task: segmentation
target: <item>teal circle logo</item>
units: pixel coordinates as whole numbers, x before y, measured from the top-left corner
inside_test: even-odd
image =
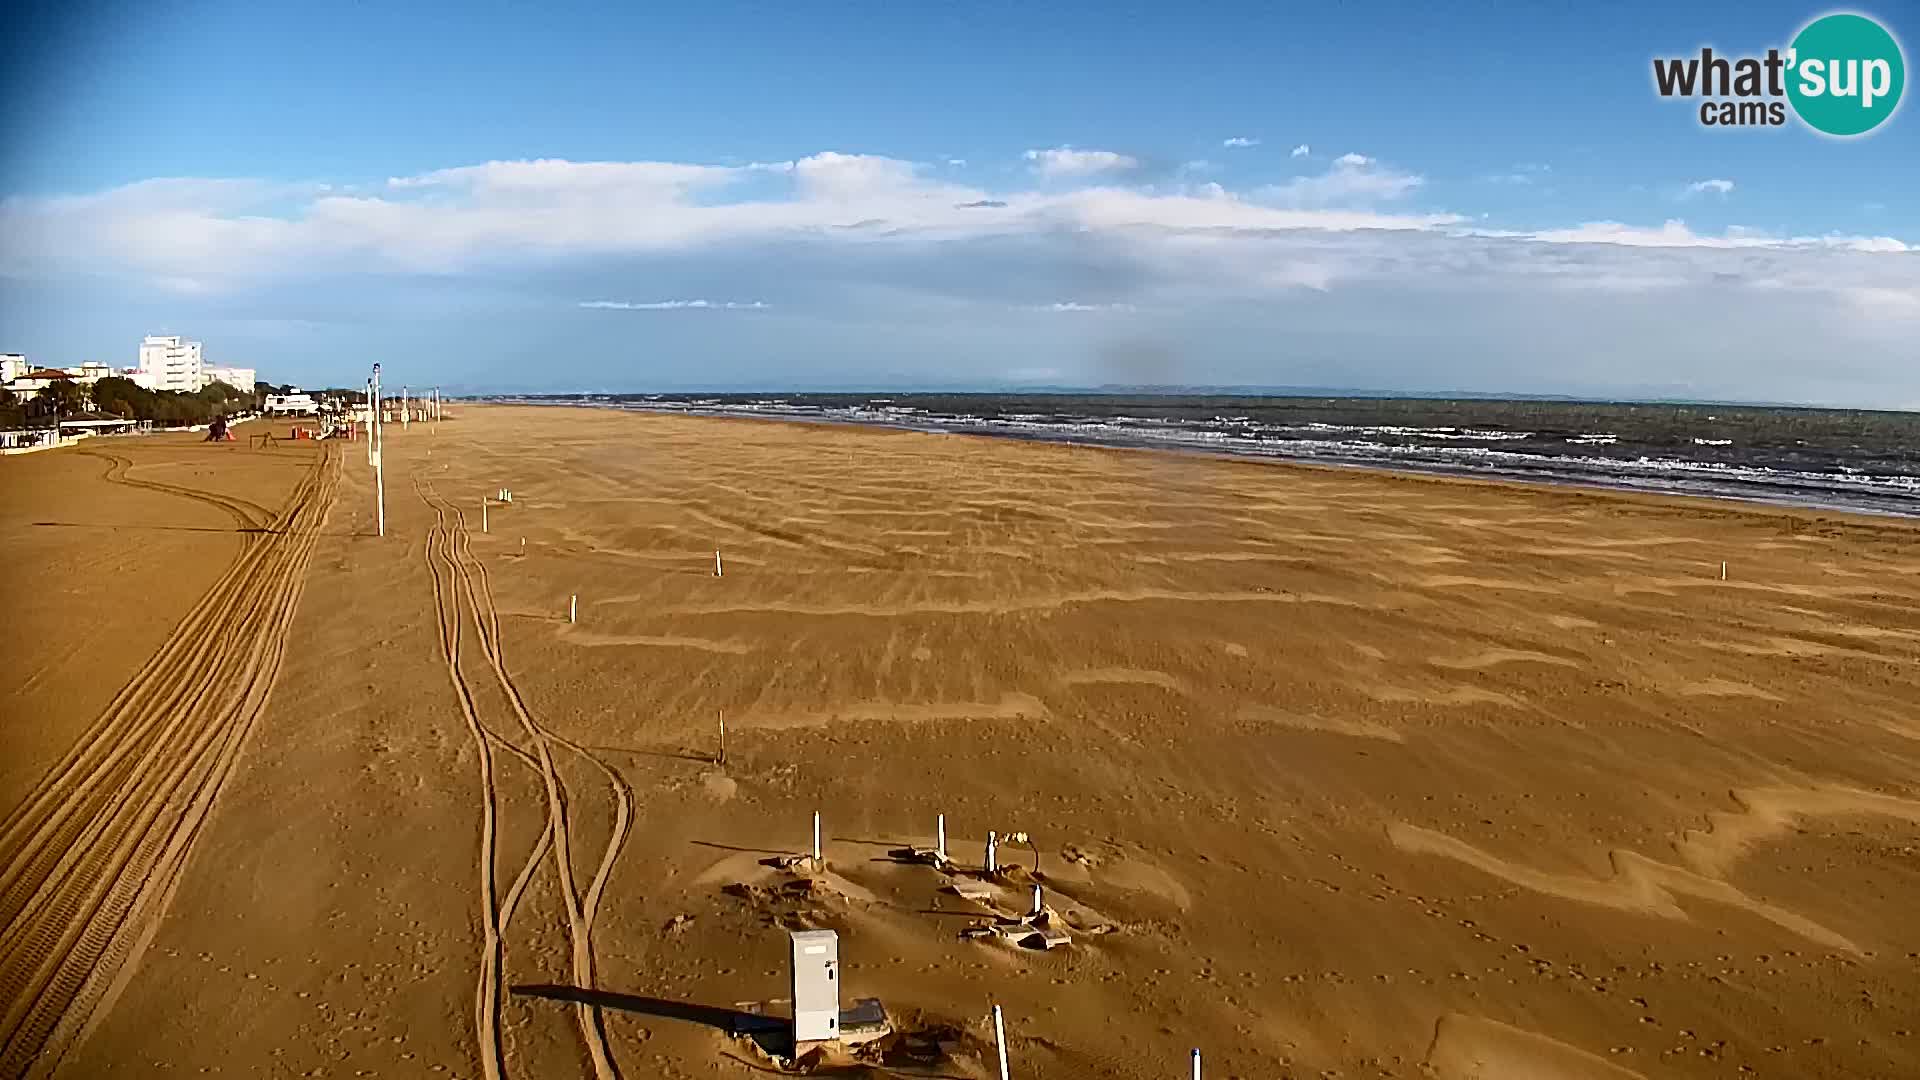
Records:
[[[1823,16],[1807,25],[1793,40],[1789,54],[1788,96],[1796,113],[1807,125],[1825,134],[1842,137],[1859,136],[1877,127],[1895,112],[1904,88],[1904,58],[1898,43],[1889,31],[1872,19],[1857,14],[1840,13]]]

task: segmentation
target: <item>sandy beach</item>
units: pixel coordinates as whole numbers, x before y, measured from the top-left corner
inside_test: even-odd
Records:
[[[1893,1077],[1920,1073],[1920,530],[1898,519],[850,427],[561,409],[463,406],[444,424],[386,428],[387,537],[375,537],[372,480],[362,443],[202,444],[187,435],[115,440],[0,461],[9,639],[0,776],[5,1075],[182,1076],[689,1077],[754,1075],[771,1067],[733,1027],[749,1003],[785,998],[787,929],[839,931],[845,1000],[878,997],[906,1036],[849,1075],[994,1076],[989,1005],[1004,1006],[1013,1077],[1182,1076],[1195,1046],[1214,1077]],[[1072,943],[1049,952],[960,936],[989,911],[950,890],[980,866],[988,830],[1032,837],[1003,847],[995,908],[1023,911],[1033,882]],[[931,843],[941,813],[958,870],[949,874],[890,853]],[[806,851],[819,811],[826,866],[781,871],[763,860]]]

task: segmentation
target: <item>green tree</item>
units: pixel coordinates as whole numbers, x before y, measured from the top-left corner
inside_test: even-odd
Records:
[[[98,379],[93,388],[93,399],[98,410],[129,419],[152,419],[154,393],[129,379],[114,376]]]
[[[90,403],[87,389],[69,379],[55,380],[38,394],[36,401],[42,405],[46,412],[66,416],[86,411]]]

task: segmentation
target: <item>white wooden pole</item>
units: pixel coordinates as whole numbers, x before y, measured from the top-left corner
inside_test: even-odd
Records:
[[[723,565],[720,551],[715,550],[715,576],[719,577],[723,576]]]
[[[570,624],[576,622],[577,612],[577,594],[570,596],[569,619]]]
[[[1724,559],[1721,564],[1720,580],[1724,581],[1727,580],[1728,572],[1728,563]]]
[[[724,717],[724,711],[720,710],[718,714],[719,738],[719,751],[715,764],[724,765],[726,758],[726,727]]]
[[[986,873],[997,873],[997,836],[995,832],[989,831],[986,848],[985,865]]]
[[[947,859],[946,848],[946,834],[944,813],[937,815],[937,828],[936,851],[937,857],[943,862]]]
[[[482,510],[482,528],[483,534],[488,532],[487,515],[487,502],[483,497]]]
[[[1194,1048],[1191,1053],[1192,1080],[1201,1080],[1202,1065],[1201,1062],[1201,1052],[1198,1048]]]
[[[375,440],[372,449],[376,480],[377,514],[377,528],[379,536],[384,537],[384,473],[382,429],[376,414],[374,429]],[[380,389],[380,365],[376,363],[373,367],[373,376],[372,380],[375,399],[378,400]]]
[[[992,1014],[1000,1080],[1009,1080],[1008,1060],[1004,1032],[1003,1016],[1001,1007],[997,1004],[992,1007]]]
[[[1032,905],[1029,917],[1037,917],[1044,912],[1042,886],[1036,883],[1031,886],[1032,900]]]
[[[821,862],[820,813],[816,810],[813,815],[813,833],[812,856],[813,860],[816,865]]]

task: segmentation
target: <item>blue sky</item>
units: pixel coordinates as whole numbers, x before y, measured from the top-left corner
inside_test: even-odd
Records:
[[[1707,397],[1920,407],[1920,216],[1911,193],[1920,157],[1911,107],[1866,139],[1832,141],[1803,128],[1703,129],[1690,102],[1659,100],[1648,75],[1652,56],[1764,52],[1827,8],[1790,4],[1452,5],[1351,3],[1281,10],[1275,5],[623,5],[75,5],[25,14],[0,59],[0,347],[51,363],[131,362],[141,333],[185,333],[205,341],[208,357],[299,383],[355,384],[373,359],[417,382],[480,389],[899,387],[1136,381]],[[1859,8],[1914,41],[1912,7]]]

